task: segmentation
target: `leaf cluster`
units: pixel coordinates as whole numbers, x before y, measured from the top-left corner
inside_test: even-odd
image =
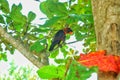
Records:
[[[74,31],[74,35],[77,41],[84,41],[84,45],[82,45],[86,47],[83,51],[85,52],[94,51],[96,50],[95,47],[96,40],[95,35],[94,25],[92,12],[91,5],[91,1],[89,0],[83,1],[85,0],[71,0],[67,2],[61,2],[57,0],[47,0],[40,3],[40,9],[47,17],[47,18],[46,22],[42,25],[39,26],[42,27],[49,27],[50,29],[50,34],[48,34],[53,36],[56,32],[58,30],[65,28],[67,24],[67,27],[69,27]]]
[[[44,31],[45,34],[46,30],[44,29],[37,29],[38,25],[33,25],[33,20],[35,20],[36,16],[37,15],[33,12],[32,11],[28,12],[28,15],[24,15],[22,12],[22,5],[21,3],[17,5],[15,4],[12,5],[12,7],[9,7],[9,4],[7,0],[0,0],[0,12],[1,10],[0,19],[0,24],[6,31],[7,32],[15,38],[15,39],[20,41],[22,45],[23,44],[26,48],[29,48],[30,46],[30,50],[37,51],[35,52],[39,52],[47,47],[45,47],[46,44],[46,40],[44,39],[43,41],[44,35],[43,33]],[[8,51],[12,54],[14,53],[15,49],[15,48],[2,37],[0,35],[0,50],[2,51],[6,50],[4,51]],[[43,31],[42,33],[41,31],[42,31]],[[39,45],[40,44],[42,45]],[[36,48],[37,47],[39,48]],[[44,48],[41,48],[42,47]]]
[[[40,78],[45,79],[54,80],[52,79],[63,80],[85,80],[89,78],[90,78],[92,73],[97,72],[98,68],[97,70],[97,67],[94,67],[88,68],[79,64],[79,63],[73,60],[70,65],[68,69],[67,68],[67,73],[66,71],[66,67],[64,65],[60,66],[62,65],[58,66],[50,65],[49,66],[45,66],[39,69],[37,72],[40,77]]]
[[[82,50],[85,52],[93,51],[96,49],[95,46],[96,41],[94,27],[93,14],[92,16],[91,1],[89,0],[70,0],[66,2],[61,2],[57,0],[47,0],[40,3],[40,10],[47,16],[46,20],[47,19],[44,24],[39,26],[40,27],[45,27],[49,29],[49,35],[55,36],[54,35],[56,32],[57,31],[66,27],[66,25],[71,28],[74,32],[74,35],[77,41],[84,41],[84,42],[83,46],[86,47]],[[97,69],[95,68],[91,68],[89,69],[83,66],[76,62],[78,56],[76,56],[77,51],[76,51],[71,48],[70,48],[66,45],[62,46],[62,48],[56,49],[52,52],[51,53],[50,58],[53,58],[56,64],[57,62],[58,66],[52,66],[54,65],[46,66],[45,66],[39,69],[38,72],[37,72],[40,77],[44,79],[50,79],[67,80],[85,80],[91,76],[91,73],[96,72]],[[63,55],[63,58],[57,58],[57,54],[58,55],[61,54]],[[48,39],[48,48],[51,40],[51,37],[49,38]],[[63,70],[59,69],[59,66],[63,65]],[[64,74],[59,74],[59,72],[60,71]],[[67,39],[69,39],[69,35],[67,35]],[[69,62],[70,59],[72,59],[72,63],[71,61]]]

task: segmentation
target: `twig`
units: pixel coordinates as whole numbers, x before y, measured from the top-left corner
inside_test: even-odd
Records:
[[[55,49],[54,47],[54,50],[58,49],[60,46],[61,48],[63,44],[70,44],[75,43],[80,41],[72,41],[74,42],[63,43],[59,44]]]
[[[71,41],[73,42],[64,43],[66,44],[70,44],[75,43],[80,41]]]

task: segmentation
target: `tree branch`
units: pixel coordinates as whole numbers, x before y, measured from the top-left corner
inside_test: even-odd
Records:
[[[63,44],[72,44],[80,41],[71,41],[73,42],[63,43],[59,44],[55,49],[54,47],[54,50],[58,49],[60,46],[61,48]]]
[[[18,40],[17,40],[9,34],[2,28],[2,26],[0,26],[0,35],[1,35],[1,37],[3,37],[6,41],[8,41],[11,45],[14,46],[19,52],[21,52],[22,55],[24,55],[29,61],[31,61],[36,67],[40,68],[41,67],[44,66],[48,62],[48,60],[45,61],[45,64],[43,60],[39,60],[39,58],[36,56]],[[40,53],[42,58],[43,57],[43,59],[45,58],[46,59],[45,57],[47,57],[46,52],[42,52],[42,53]],[[48,58],[47,59],[48,59]]]
[[[75,43],[80,41],[71,41],[73,42],[64,43],[66,44],[70,44]]]

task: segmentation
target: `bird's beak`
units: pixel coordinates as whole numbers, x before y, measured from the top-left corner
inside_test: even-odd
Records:
[[[69,32],[70,35],[74,34],[72,33],[74,32]]]

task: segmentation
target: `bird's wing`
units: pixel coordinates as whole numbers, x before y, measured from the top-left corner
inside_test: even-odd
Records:
[[[65,31],[62,30],[58,31],[55,35],[53,39],[53,43],[55,41],[59,41],[63,40],[64,42],[65,36],[64,32]]]

